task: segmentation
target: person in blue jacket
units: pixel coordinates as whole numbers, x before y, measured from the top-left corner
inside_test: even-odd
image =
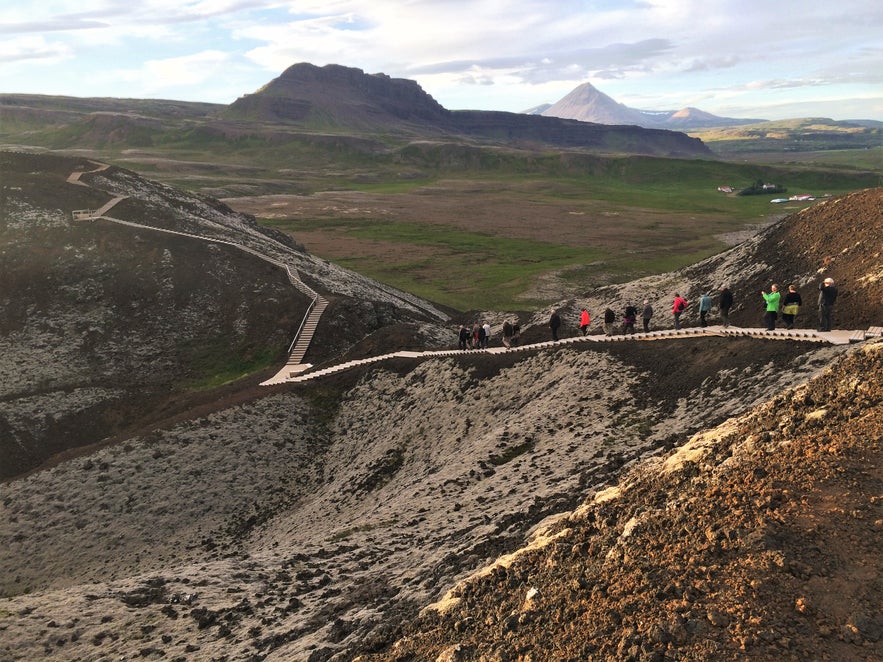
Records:
[[[712,307],[712,299],[707,293],[700,296],[698,304],[699,305],[700,321],[701,327],[707,327],[707,316]]]

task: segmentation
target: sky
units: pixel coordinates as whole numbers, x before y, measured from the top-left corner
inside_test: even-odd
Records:
[[[0,0],[0,92],[92,97],[155,98],[228,104],[258,90],[294,63],[336,64],[415,81],[445,108],[520,112],[544,103],[554,103],[586,81],[626,106],[647,110],[675,110],[689,106],[726,117],[777,119],[800,117],[883,120],[883,6],[876,0],[374,0]]]

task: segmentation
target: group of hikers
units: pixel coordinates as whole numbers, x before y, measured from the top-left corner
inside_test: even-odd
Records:
[[[488,322],[484,321],[482,324],[474,323],[471,327],[461,324],[459,328],[458,336],[459,348],[463,350],[470,349],[482,349],[488,347],[491,334],[491,328]],[[517,345],[520,338],[521,329],[518,321],[510,322],[508,320],[503,324],[502,331],[502,342],[507,348]]]
[[[789,285],[783,297],[776,284],[772,284],[769,292],[761,290],[764,306],[763,320],[767,330],[775,330],[780,314],[785,329],[793,329],[796,318],[803,304],[802,297],[794,284]],[[623,334],[633,334],[640,318],[644,332],[649,332],[654,310],[649,300],[645,299],[641,309],[630,303],[625,306],[621,319],[621,330]],[[832,310],[838,293],[832,278],[828,277],[818,287],[819,331],[831,331]],[[486,348],[491,334],[490,324],[485,322],[468,327],[460,324],[459,337],[459,349]],[[733,294],[726,285],[719,290],[717,305],[721,325],[726,328],[730,325],[730,312],[734,303]],[[715,302],[710,294],[704,293],[697,300],[700,327],[706,327]],[[517,344],[521,333],[517,320],[511,323],[507,320],[502,326],[502,341],[505,347],[511,347]],[[681,315],[692,305],[679,294],[675,294],[672,307],[675,330],[681,329]],[[604,312],[602,327],[603,333],[609,336],[614,334],[617,328],[617,313],[609,307]],[[562,322],[560,312],[554,309],[547,323],[554,341],[558,341]],[[589,333],[591,317],[586,307],[582,307],[578,324],[581,335],[585,336]]]
[[[776,284],[772,284],[769,293],[762,289],[761,294],[765,305],[764,322],[767,330],[775,330],[780,311],[786,329],[794,329],[794,321],[803,303],[802,298],[795,285],[791,284],[783,298]],[[838,292],[833,279],[828,276],[819,286],[818,304],[819,316],[819,323],[817,330],[823,332],[831,331],[833,307],[837,297]]]

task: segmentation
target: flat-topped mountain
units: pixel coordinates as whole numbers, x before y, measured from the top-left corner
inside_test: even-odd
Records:
[[[290,67],[255,93],[241,97],[219,113],[222,117],[302,123],[306,126],[329,124],[367,129],[385,125],[414,124],[418,126],[435,125],[441,131],[450,128],[450,112],[441,106],[414,81],[390,77],[384,74],[369,75],[358,69],[335,65],[320,67],[304,63]]]

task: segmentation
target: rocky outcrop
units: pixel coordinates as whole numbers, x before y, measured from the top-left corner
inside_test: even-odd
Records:
[[[398,122],[413,122],[444,127],[450,122],[450,114],[414,81],[389,77],[383,74],[365,74],[363,70],[335,65],[318,66],[302,63],[291,66],[257,92],[237,99],[220,115],[230,118],[245,118],[291,122],[323,123],[333,120],[342,125],[350,122],[379,125],[385,122],[394,125]]]

